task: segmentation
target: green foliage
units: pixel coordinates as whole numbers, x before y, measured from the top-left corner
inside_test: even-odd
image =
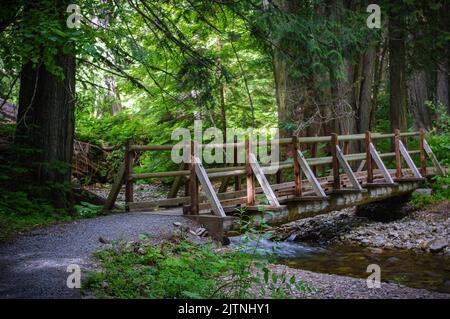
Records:
[[[131,298],[246,298],[260,297],[287,298],[294,288],[302,291],[311,291],[315,289],[293,276],[288,278],[285,272],[280,273],[269,271],[268,262],[257,250],[258,242],[263,238],[268,238],[267,233],[260,232],[269,228],[262,220],[257,228],[253,227],[254,220],[247,218],[242,218],[241,230],[246,232],[244,239],[244,244],[249,240],[256,240],[255,250],[247,251],[239,248],[218,250],[212,242],[201,244],[194,243],[182,238],[181,241],[165,242],[158,246],[148,243],[147,236],[140,236],[140,242],[118,243],[111,249],[97,252],[95,256],[102,264],[102,271],[90,273],[85,283],[85,288],[93,290],[98,297]],[[244,217],[244,211],[240,210],[238,214]]]
[[[78,214],[80,217],[89,218],[95,217],[101,212],[102,208],[101,206],[95,205],[85,202],[84,203],[83,201],[78,204],[74,205],[74,209]]]
[[[412,194],[411,205],[415,208],[419,209],[424,208],[429,205],[433,204],[447,200],[450,200],[450,176],[436,176],[432,178],[432,183],[428,186],[432,187],[432,194],[428,195],[416,192]]]
[[[68,215],[61,211],[57,210],[47,202],[41,199],[30,198],[28,194],[22,191],[11,192],[5,189],[1,189],[0,196],[0,242],[11,240],[16,235],[21,232],[28,230],[34,227],[58,222],[71,220],[73,216]]]

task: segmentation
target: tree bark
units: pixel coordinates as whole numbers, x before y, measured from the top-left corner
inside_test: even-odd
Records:
[[[33,154],[21,158],[29,169],[27,176],[33,185],[40,186],[47,190],[43,195],[48,197],[56,207],[66,208],[71,205],[70,196],[71,162],[73,149],[74,127],[75,83],[75,71],[76,65],[74,55],[63,53],[63,47],[54,56],[55,64],[62,70],[63,78],[56,76],[48,71],[41,60],[38,65],[28,62],[24,64],[21,71],[19,101],[18,117],[15,144],[33,149]],[[53,5],[64,13],[67,5],[64,1],[54,1]],[[45,6],[50,4],[38,2],[32,5]],[[62,14],[54,19],[65,18]],[[33,18],[28,16],[25,10],[25,18]],[[36,48],[39,52],[43,48]]]
[[[428,88],[429,80],[425,71],[421,70],[423,71],[418,71],[412,74],[408,80],[408,102],[409,109],[411,114],[414,119],[414,123],[415,129],[423,128],[428,130],[432,128],[432,117],[431,110],[424,105],[427,100],[432,100],[432,96],[431,96]]]
[[[391,132],[398,128],[402,131],[407,131],[407,95],[406,88],[405,39],[404,31],[405,27],[405,23],[403,18],[399,16],[401,13],[390,14],[389,21],[389,61],[390,95],[390,110]]]

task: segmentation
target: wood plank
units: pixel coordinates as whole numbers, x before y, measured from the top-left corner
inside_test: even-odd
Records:
[[[222,217],[226,217],[226,215],[221,204],[213,187],[201,162],[197,156],[194,156],[194,161],[195,171],[205,194],[207,196],[208,200],[211,205],[212,209],[216,215]]]
[[[418,169],[414,163],[402,141],[399,139],[398,141],[399,149],[401,153],[407,164],[413,173],[415,177],[420,178],[422,177]]]
[[[372,183],[373,181],[373,162],[372,160],[370,147],[371,143],[371,132],[367,131],[366,130],[365,137],[365,144],[366,158],[367,178],[367,183]]]
[[[107,211],[113,209],[116,200],[119,193],[120,193],[121,187],[125,179],[125,162],[123,162],[120,167],[118,172],[114,179],[114,182],[103,207],[103,211]]]
[[[236,144],[238,143],[236,134],[234,137],[234,167],[237,167],[238,165],[238,148]],[[235,191],[240,191],[241,189],[241,177],[237,175],[234,180]]]
[[[444,176],[446,175],[446,173],[444,169],[440,164],[432,150],[427,141],[425,139],[423,140],[424,144],[424,148],[426,152],[432,161],[436,169],[436,171],[439,175]]]
[[[400,130],[396,129],[394,135],[394,146],[395,150],[396,168],[396,172],[395,174],[396,178],[401,178],[402,174],[401,167],[401,160],[400,141]]]
[[[420,153],[420,171],[423,177],[424,176],[426,175],[426,159],[424,146],[425,132],[423,128],[421,128],[420,131],[419,147]]]
[[[370,143],[369,146],[371,158],[374,160],[385,179],[387,183],[394,184],[394,182],[390,174],[379,155],[373,143]],[[368,178],[368,183],[370,183],[369,180]],[[373,176],[372,179],[373,181]]]
[[[190,153],[190,161],[191,161],[189,165],[190,167],[190,184],[189,188],[190,198],[190,206],[191,204],[190,211],[189,209],[190,214],[197,215],[199,212],[199,188],[195,162],[196,162],[196,146],[194,141],[191,142]]]
[[[130,149],[130,143],[131,142],[127,141],[125,152],[125,199],[126,203],[133,202],[133,191],[134,185],[133,180],[128,177],[133,173],[134,157],[134,151]]]
[[[292,147],[293,149],[294,169],[294,173],[295,193],[296,197],[300,197],[302,193],[302,189],[301,170],[298,161],[298,155],[297,153],[298,149],[298,145],[297,138],[295,135],[293,138],[293,143]]]
[[[345,157],[340,148],[339,145],[336,145],[336,155],[338,159],[338,160],[348,177],[354,189],[362,190],[361,186],[348,163],[345,159]]]
[[[339,160],[337,156],[337,148],[339,147],[337,134],[333,133],[331,135],[332,139],[331,143],[332,163],[332,168],[333,188],[335,189],[339,189],[340,187],[340,183],[339,164]]]
[[[246,165],[246,178],[247,200],[247,204],[248,206],[252,206],[254,205],[256,200],[255,197],[255,189],[253,175],[253,171],[251,167],[250,156],[251,153],[250,148],[250,143],[247,135],[245,142]]]
[[[256,156],[252,153],[249,154],[250,164],[252,169],[259,183],[271,206],[280,206],[280,205],[271,187],[260,166],[257,161]]]
[[[326,197],[326,195],[316,178],[307,162],[306,162],[305,158],[303,154],[300,150],[297,151],[298,155],[298,159],[300,166],[301,167],[309,182],[318,196]]]

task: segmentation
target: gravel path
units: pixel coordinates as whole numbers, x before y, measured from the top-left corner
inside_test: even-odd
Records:
[[[171,235],[174,228],[173,223],[178,221],[187,226],[196,227],[193,222],[181,216],[173,216],[139,213],[131,213],[127,214],[117,214],[90,219],[80,220],[67,224],[38,229],[26,235],[19,236],[13,244],[0,245],[0,298],[81,298],[80,289],[69,289],[66,285],[66,281],[69,274],[66,270],[69,264],[79,264],[82,270],[92,268],[93,263],[90,257],[93,252],[108,245],[99,242],[99,237],[111,240],[130,240],[138,238],[140,234],[146,234],[156,242]]]

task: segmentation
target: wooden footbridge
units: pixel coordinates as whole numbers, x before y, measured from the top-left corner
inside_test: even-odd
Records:
[[[190,143],[190,163],[183,163],[180,170],[162,172],[134,173],[133,168],[136,155],[140,152],[172,150],[173,145],[137,145],[127,144],[124,162],[116,178],[104,208],[108,211],[112,208],[124,183],[125,186],[126,211],[144,211],[160,213],[183,214],[202,223],[214,237],[221,238],[224,234],[239,230],[239,216],[253,216],[252,221],[256,227],[262,222],[273,225],[283,224],[301,218],[353,206],[364,204],[410,193],[427,177],[446,174],[446,170],[440,165],[427,142],[423,131],[402,133],[397,130],[391,134],[381,134],[368,132],[364,134],[344,135],[331,134],[331,136],[282,138],[274,141],[281,147],[277,150],[288,159],[278,163],[278,170],[274,171],[270,166],[260,165],[255,149],[260,146],[268,146],[269,142],[252,142],[247,138],[242,142],[237,142],[236,137],[233,143],[215,145],[223,148],[230,147],[234,149],[234,164],[227,166],[205,168],[197,154],[198,150],[210,144],[199,145]],[[144,202],[135,202],[133,196],[133,186],[136,180],[161,178],[175,177],[174,187],[169,198]],[[380,139],[392,139],[395,146],[394,152],[382,153],[377,150],[376,145]],[[220,187],[224,192],[217,192],[212,180],[234,180],[234,189]],[[349,154],[350,143],[361,143],[365,152]],[[407,150],[407,139],[419,139],[419,148],[415,150]],[[240,146],[245,152],[245,163],[239,164],[237,158],[237,151]],[[321,157],[317,156],[318,145],[327,147],[328,155]],[[175,197],[183,179],[185,183],[185,196]],[[394,158],[395,169],[388,169],[383,161]],[[282,182],[282,170],[288,176],[290,180]],[[427,155],[434,166],[427,167]],[[418,166],[413,162],[413,157],[417,157]],[[307,147],[310,156],[305,156]]]

